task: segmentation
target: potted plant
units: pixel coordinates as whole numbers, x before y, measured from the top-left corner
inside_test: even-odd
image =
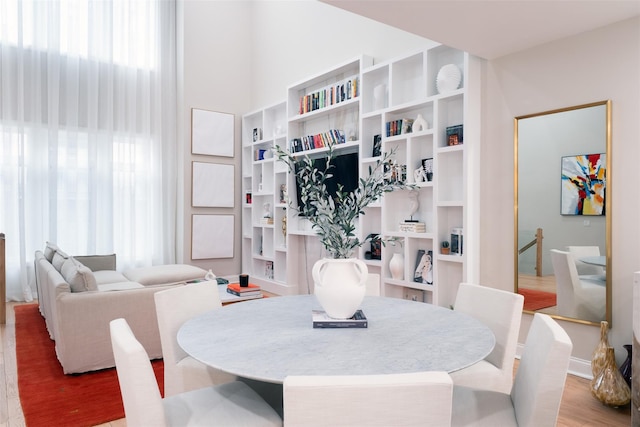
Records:
[[[380,239],[383,244],[386,240],[371,234],[361,241],[356,235],[356,220],[359,215],[364,215],[364,208],[376,201],[386,192],[413,187],[391,177],[394,151],[384,153],[369,170],[368,177],[360,178],[356,190],[346,192],[340,183],[335,198],[327,192],[327,180],[332,177],[332,160],[335,156],[334,146],[329,145],[326,160],[326,169],[322,171],[315,167],[313,160],[307,155],[296,158],[278,146],[273,148],[278,159],[286,163],[290,171],[295,174],[302,203],[301,206],[290,206],[303,214],[310,222],[322,245],[329,256],[319,261],[314,265],[312,273],[314,277],[315,287],[314,291],[325,311],[332,317],[342,318],[349,317],[357,310],[364,296],[364,286],[367,276],[367,266],[361,261],[353,258],[355,249],[370,241],[373,235]],[[342,301],[343,309],[334,311],[325,304],[321,295],[333,282],[340,287],[337,298]],[[345,304],[350,292],[346,290],[349,279],[361,289],[361,295],[357,303]]]
[[[442,241],[441,246],[441,253],[444,254],[449,254],[450,252],[450,246],[449,242],[445,240],[446,241]]]

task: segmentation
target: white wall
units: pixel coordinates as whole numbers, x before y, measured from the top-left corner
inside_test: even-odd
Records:
[[[179,44],[179,86],[181,121],[179,131],[183,146],[182,197],[182,205],[178,210],[183,233],[179,238],[178,260],[212,269],[218,275],[238,274],[241,270],[241,234],[240,221],[241,191],[237,191],[236,207],[232,209],[191,208],[191,161],[200,161],[235,164],[236,188],[240,189],[241,116],[247,113],[285,100],[287,87],[361,54],[367,54],[381,61],[412,51],[431,47],[434,42],[316,1],[293,1],[181,0],[179,4],[179,29],[181,33]],[[191,144],[190,111],[193,107],[236,114],[235,159],[191,155],[190,148]],[[227,214],[232,212],[236,217],[234,251],[234,259],[191,261],[191,215],[201,213]]]
[[[481,281],[485,284],[509,290],[513,289],[514,268],[513,263],[513,118],[522,115],[608,99],[612,100],[612,170],[608,172],[611,189],[607,194],[612,222],[613,313],[610,343],[616,348],[618,363],[622,362],[624,353],[621,346],[631,342],[632,299],[632,273],[640,268],[640,223],[637,218],[640,207],[640,195],[638,190],[640,147],[638,140],[640,133],[640,19],[635,18],[586,33],[491,61],[487,65],[484,84],[483,111],[481,237]],[[589,360],[599,337],[599,328],[568,322],[561,322],[572,338],[574,346],[573,357]],[[531,316],[525,314],[520,343],[528,330]]]
[[[413,51],[430,47],[436,44],[429,40],[320,2],[306,0],[304,1],[257,1],[253,3],[252,66],[254,70],[252,74],[252,104],[255,109],[285,100],[287,87],[315,75],[323,72],[345,61],[350,60],[361,54],[369,55],[377,61],[383,61]]]
[[[182,182],[179,188],[185,190],[179,197],[181,204],[178,208],[179,216],[177,257],[179,262],[194,264],[206,269],[211,269],[219,275],[236,274],[240,269],[240,221],[241,191],[236,191],[235,208],[191,208],[191,163],[197,161],[235,165],[235,189],[241,188],[240,175],[240,154],[241,116],[249,110],[251,93],[249,82],[252,74],[250,49],[251,45],[251,8],[249,2],[237,1],[215,1],[183,0],[178,3],[178,26],[179,30],[178,51],[179,98],[179,135],[183,148],[181,152]],[[235,158],[197,155],[191,155],[191,108],[223,112],[235,114]],[[226,259],[191,261],[191,219],[193,214],[235,214],[234,257]]]

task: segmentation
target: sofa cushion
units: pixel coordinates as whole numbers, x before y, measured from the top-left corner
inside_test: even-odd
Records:
[[[116,254],[109,254],[105,255],[92,255],[74,256],[74,258],[89,268],[95,273],[96,271],[109,270],[116,270]]]
[[[93,274],[98,285],[99,286],[104,284],[108,284],[122,282],[127,282],[128,280],[121,272],[110,270],[102,270],[98,271],[94,271]]]
[[[58,272],[61,272],[61,269],[64,263],[68,257],[65,253],[59,250],[54,253],[51,263]]]
[[[90,269],[77,261],[72,257],[68,257],[64,262],[61,269],[61,273],[64,278],[69,284],[72,292],[77,292],[94,291],[99,290],[94,276]]]
[[[124,281],[122,282],[111,283],[99,284],[97,289],[102,292],[105,291],[118,291],[144,288],[144,286],[139,283],[135,282]]]
[[[50,262],[52,262],[54,254],[56,253],[59,248],[55,244],[50,242],[46,242],[46,244],[44,252],[44,257]]]
[[[137,282],[147,286],[152,285],[176,283],[197,279],[203,279],[207,272],[199,267],[183,264],[172,264],[168,265],[161,265],[131,269],[122,272],[129,281]]]

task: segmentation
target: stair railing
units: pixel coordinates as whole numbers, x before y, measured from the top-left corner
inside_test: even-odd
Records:
[[[542,228],[538,228],[536,231],[536,234],[533,240],[529,242],[525,245],[518,251],[518,255],[520,255],[530,248],[535,245],[536,247],[536,276],[541,277],[542,275],[542,256],[543,244],[542,246],[543,235]]]

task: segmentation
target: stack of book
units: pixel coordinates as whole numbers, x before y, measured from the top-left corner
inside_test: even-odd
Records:
[[[426,227],[425,223],[421,222],[404,221],[399,224],[399,228],[401,232],[411,232],[422,233],[426,232]]]
[[[249,299],[262,298],[263,296],[260,285],[250,284],[246,287],[241,287],[239,283],[231,283],[227,285],[227,293],[240,297],[244,299]]]

